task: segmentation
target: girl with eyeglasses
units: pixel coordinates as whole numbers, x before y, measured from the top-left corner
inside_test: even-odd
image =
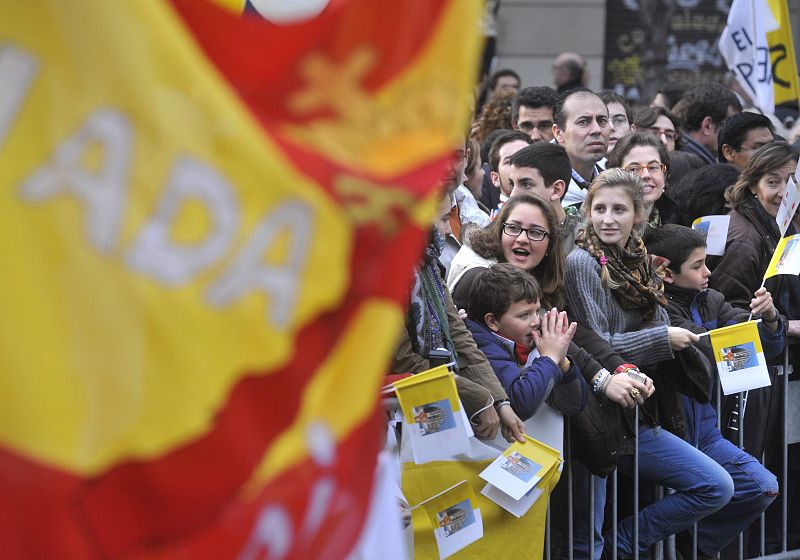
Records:
[[[693,524],[720,509],[730,500],[733,490],[732,478],[719,464],[681,438],[685,432],[677,388],[708,398],[708,372],[702,368],[695,370],[683,366],[694,360],[703,360],[693,345],[699,337],[686,329],[670,326],[660,273],[663,266],[656,257],[649,255],[635,227],[646,218],[645,185],[639,175],[620,169],[609,169],[594,179],[581,209],[588,223],[576,237],[577,248],[566,259],[566,290],[573,319],[600,334],[613,349],[654,377],[659,390],[656,399],[649,399],[640,407],[639,424],[635,426],[633,414],[626,414],[624,425],[630,435],[637,432],[639,449],[639,480],[645,483],[663,485],[676,492],[638,511],[638,545],[640,554],[660,540],[690,528]],[[594,551],[598,558],[605,543],[601,533],[605,500],[605,480],[596,477],[594,497],[595,502]],[[617,554],[623,559],[634,556],[634,519],[631,515],[618,524]],[[704,554],[715,554],[724,527],[714,525],[698,530],[699,548]],[[633,442],[629,436],[619,461],[619,470],[626,474],[633,474]],[[588,557],[590,549],[587,530],[576,530],[574,547],[577,557]],[[645,157],[637,164],[650,165],[661,162]]]
[[[650,226],[657,227],[665,223],[677,223],[677,204],[665,193],[669,176],[670,157],[666,146],[655,136],[649,132],[637,132],[620,140],[609,155],[606,168],[621,168],[637,175],[642,179],[644,185],[645,223]]]

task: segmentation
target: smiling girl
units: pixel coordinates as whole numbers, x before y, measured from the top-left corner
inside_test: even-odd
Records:
[[[697,352],[691,345],[699,339],[696,334],[680,327],[670,327],[658,262],[649,255],[634,228],[645,219],[644,184],[639,176],[622,169],[611,169],[600,174],[593,182],[583,206],[588,225],[576,237],[577,249],[567,257],[566,272],[567,295],[574,320],[596,331],[623,357],[642,367],[654,368],[655,384],[663,388],[657,403],[648,400],[638,426],[640,481],[674,488],[675,493],[642,509],[638,515],[640,553],[656,542],[690,527],[696,522],[724,506],[732,495],[732,479],[721,466],[677,436],[657,425],[662,420],[665,427],[682,435],[684,427],[675,419],[680,417],[680,403],[675,389],[677,381],[684,381],[703,394],[707,391],[708,378],[692,378],[672,360],[675,351]],[[619,523],[618,554],[622,557],[633,557],[633,517]],[[595,521],[597,534],[603,522],[604,480],[598,478],[595,483]],[[626,474],[633,471],[632,449],[625,449],[618,468]],[[703,553],[714,554],[713,545],[706,545],[702,526],[697,535]],[[603,548],[601,539],[595,546],[595,555]],[[633,430],[633,419],[629,414],[627,425]]]

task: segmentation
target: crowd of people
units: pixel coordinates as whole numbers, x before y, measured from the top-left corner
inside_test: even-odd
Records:
[[[478,437],[522,440],[524,422],[546,405],[566,417],[580,446],[573,445],[573,541],[565,545],[560,524],[552,525],[551,552],[564,558],[570,545],[575,558],[598,558],[611,552],[606,477],[612,469],[673,490],[661,499],[643,499],[637,513],[620,508],[616,541],[617,558],[629,558],[673,534],[682,557],[716,557],[743,531],[752,556],[759,545],[747,529],[766,510],[766,552],[780,551],[779,487],[789,501],[788,512],[800,507],[800,448],[789,445],[789,479],[782,481],[782,369],[784,348],[800,335],[800,277],[783,275],[761,282],[781,234],[775,220],[789,176],[795,172],[800,152],[800,130],[786,131],[771,116],[743,110],[741,99],[726,87],[709,83],[657,96],[651,105],[634,111],[625,98],[611,91],[595,92],[585,87],[586,64],[578,54],[564,53],[554,61],[556,87],[525,87],[514,70],[499,70],[486,81],[467,140],[457,148],[453,173],[447,178],[441,211],[414,279],[404,334],[392,370],[415,373],[428,369],[430,350],[445,348],[453,359],[459,393]],[[718,370],[706,330],[760,318],[758,328],[773,385],[742,396],[718,394]],[[707,258],[704,234],[688,228],[698,216],[731,215],[725,255]],[[789,547],[800,547],[800,517],[789,520]],[[553,495],[553,509],[566,505],[557,488]],[[789,347],[790,363],[800,368],[796,347]],[[785,235],[800,231],[797,218]]]

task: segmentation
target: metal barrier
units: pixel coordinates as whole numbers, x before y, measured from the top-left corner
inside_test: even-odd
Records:
[[[784,351],[782,372],[774,378],[773,387],[781,383],[782,393],[781,414],[783,431],[781,439],[782,471],[778,477],[781,506],[781,552],[766,555],[765,515],[762,513],[759,520],[759,555],[752,557],[762,560],[779,560],[800,559],[800,549],[789,550],[787,546],[788,518],[788,503],[789,497],[785,489],[788,479],[788,431],[789,365],[789,349],[788,344]],[[638,560],[638,523],[639,501],[638,434],[634,434],[633,505],[633,558]],[[574,560],[573,548],[574,538],[574,517],[573,504],[575,504],[573,466],[569,460],[565,466],[566,478],[565,482],[569,485],[568,493],[568,560]],[[616,470],[609,477],[611,481],[607,498],[611,503],[611,511],[612,559],[617,560],[618,481]],[[654,560],[674,560],[677,556],[674,534],[666,540],[653,545],[650,555]],[[589,559],[596,560],[594,553],[594,535],[591,529],[594,525],[594,476],[589,491],[589,526],[591,533]],[[744,407],[740,407],[738,428],[740,449],[744,448]],[[747,558],[743,533],[738,536],[737,557],[741,560]],[[545,559],[551,560],[550,547],[551,535],[548,511],[547,542],[545,549]],[[721,424],[721,390],[717,382],[717,426]],[[697,560],[696,523],[692,532],[692,560]],[[564,451],[569,455],[570,439],[568,435]],[[656,499],[660,499],[664,492],[664,488],[658,488]],[[740,402],[745,402],[746,395],[739,394]],[[634,417],[638,426],[638,408]],[[569,426],[567,422],[565,433],[569,434]],[[763,466],[764,460],[761,456],[760,461]],[[793,514],[800,515],[800,511]]]

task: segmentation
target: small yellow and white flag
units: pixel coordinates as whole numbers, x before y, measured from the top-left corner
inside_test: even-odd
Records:
[[[800,234],[790,236],[781,238],[777,245],[764,276],[764,280],[776,275],[784,274],[795,275],[800,274]]]
[[[409,438],[415,463],[420,464],[441,459],[456,454],[468,452],[470,446],[468,438],[474,435],[459,400],[453,375],[445,364],[419,374],[395,382],[394,387],[403,412],[403,437]]]
[[[483,525],[481,515],[474,492],[466,479],[421,503],[433,530],[439,552],[440,560],[448,557],[483,537]]]
[[[723,392],[727,395],[767,386],[771,384],[756,321],[749,321],[743,323],[709,331],[711,342]]]
[[[692,223],[692,229],[699,231],[706,237],[706,253],[710,255],[724,255],[730,221],[730,215],[711,215],[698,218]]]

